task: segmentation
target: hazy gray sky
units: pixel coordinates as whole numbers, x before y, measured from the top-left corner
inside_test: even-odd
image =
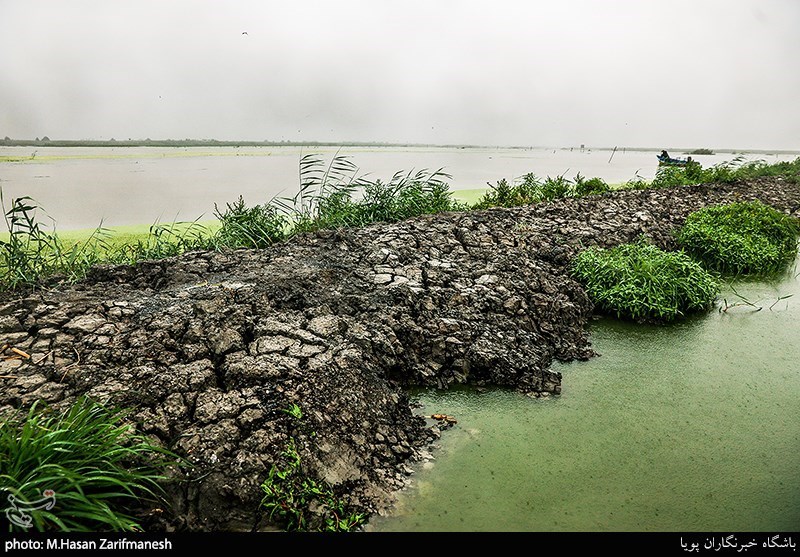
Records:
[[[209,1],[195,0],[0,0],[0,136],[19,138],[188,138],[418,142],[522,145],[665,146],[800,149],[800,0],[553,0],[545,1],[397,0]]]

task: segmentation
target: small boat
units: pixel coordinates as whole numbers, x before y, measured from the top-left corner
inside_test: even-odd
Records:
[[[685,159],[676,159],[662,153],[657,156],[659,162],[659,166],[686,166],[691,162],[691,158]]]

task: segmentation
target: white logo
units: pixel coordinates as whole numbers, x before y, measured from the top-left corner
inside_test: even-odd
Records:
[[[33,526],[33,518],[26,512],[40,509],[51,510],[55,505],[56,501],[55,492],[50,489],[42,491],[43,498],[33,501],[25,501],[12,494],[8,495],[8,500],[11,506],[5,509],[5,514],[8,520],[13,524],[22,528],[28,529]]]

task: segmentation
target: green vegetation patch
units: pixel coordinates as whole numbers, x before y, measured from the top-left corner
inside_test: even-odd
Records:
[[[367,519],[367,515],[352,508],[345,500],[335,493],[333,487],[324,481],[314,479],[305,471],[295,438],[291,436],[282,454],[282,462],[273,464],[268,476],[261,486],[264,496],[261,503],[271,520],[286,531],[321,531],[336,532],[351,531],[363,525]],[[290,416],[299,430],[312,438],[316,437],[316,433],[308,430],[301,408],[295,403],[283,411]]]
[[[570,197],[577,197],[600,194],[610,191],[609,185],[600,178],[587,179],[579,174],[572,180],[568,179],[563,176],[548,177],[542,180],[532,173],[528,173],[510,185],[506,179],[499,180],[495,186],[489,184],[490,188],[474,206],[475,209],[483,209],[493,207],[512,207]]]
[[[134,237],[122,242],[115,241],[111,231],[100,226],[81,239],[66,240],[54,230],[50,230],[40,222],[37,212],[42,211],[30,197],[15,198],[8,212],[3,205],[7,232],[0,240],[0,289],[9,289],[21,286],[32,286],[57,277],[64,281],[73,282],[84,278],[92,267],[99,264],[130,264],[149,259],[161,259],[197,249],[211,249],[215,247],[216,235],[198,222],[186,223],[153,224],[147,234]]]
[[[641,189],[658,188],[716,183],[730,183],[761,178],[779,177],[794,183],[800,183],[800,157],[794,160],[769,164],[762,160],[746,162],[745,158],[741,155],[731,160],[705,169],[698,161],[691,161],[683,166],[662,166],[658,168],[655,178],[649,182],[638,176],[627,182],[627,187],[631,189]]]
[[[794,183],[800,183],[800,156],[792,161],[783,161],[769,164],[764,161],[756,161],[738,166],[731,170],[732,177],[732,181],[741,180],[746,180],[767,177],[779,177]]]
[[[641,240],[635,243],[623,244],[611,249],[590,248],[578,254],[574,266],[574,275],[585,287],[590,297],[601,312],[618,317],[644,321],[671,321],[688,313],[711,308],[720,287],[715,278],[683,252],[666,252]]]
[[[366,515],[355,511],[336,495],[330,485],[323,481],[315,480],[304,473],[301,458],[297,450],[295,440],[291,438],[282,455],[285,460],[285,465],[272,467],[268,476],[261,486],[264,493],[262,504],[271,520],[287,531],[352,531],[366,522]],[[322,515],[309,511],[312,506],[323,511]]]
[[[62,235],[42,224],[38,215],[44,212],[33,199],[26,197],[14,198],[9,209],[3,208],[7,233],[0,235],[0,289],[11,289],[22,286],[34,286],[52,280],[73,282],[84,278],[92,267],[99,264],[134,264],[138,261],[171,257],[193,250],[217,250],[243,248],[264,248],[298,234],[325,229],[360,227],[376,222],[393,222],[421,215],[469,209],[467,204],[453,199],[447,182],[448,175],[440,171],[397,172],[389,181],[373,180],[357,176],[358,169],[347,157],[337,156],[329,163],[315,155],[305,155],[300,162],[300,189],[293,198],[274,198],[266,204],[248,206],[242,198],[214,211],[218,220],[206,225],[198,221],[187,223],[153,224],[146,233],[127,234],[121,238],[102,226],[80,236]]]
[[[397,172],[387,181],[358,176],[358,167],[347,157],[337,156],[327,166],[321,158],[309,154],[300,160],[301,187],[295,198],[282,200],[276,204],[282,208],[292,224],[292,234],[323,229],[364,226],[377,222],[394,222],[421,215],[468,209],[466,205],[452,199],[446,180],[452,178],[440,170],[435,171]]]
[[[798,221],[758,201],[708,207],[690,214],[686,222],[677,235],[678,240],[685,250],[710,268],[727,274],[740,275],[766,275],[780,271],[794,258],[797,250]]]
[[[284,239],[288,223],[286,217],[270,204],[247,206],[241,195],[235,203],[227,203],[224,211],[215,206],[215,214],[221,225],[215,236],[221,246],[234,247],[265,248]]]
[[[376,222],[393,222],[425,214],[495,207],[511,207],[570,197],[601,194],[610,190],[609,185],[599,178],[586,179],[579,174],[571,180],[561,176],[542,180],[530,173],[512,183],[502,180],[488,190],[472,190],[460,200],[453,196],[445,180],[450,177],[441,171],[397,172],[388,182],[357,175],[359,169],[346,157],[336,155],[328,164],[317,155],[305,155],[300,162],[300,189],[293,198],[275,198],[264,204],[248,206],[242,198],[216,210],[214,221],[161,224],[156,223],[147,230],[129,229],[120,233],[100,226],[88,232],[58,234],[41,223],[36,214],[43,210],[29,197],[14,198],[9,209],[3,206],[7,232],[0,234],[0,290],[35,286],[48,282],[73,282],[84,278],[92,266],[100,264],[133,264],[141,260],[166,258],[194,250],[220,250],[234,248],[263,248],[298,234],[325,229],[363,226]],[[800,184],[800,160],[770,164],[760,161],[746,163],[741,158],[706,169],[695,161],[683,167],[662,167],[651,183],[638,175],[622,188],[641,189],[708,183],[724,183],[766,177],[777,177]],[[483,195],[472,208],[464,200],[473,201],[476,195]]]
[[[173,457],[133,431],[132,427],[121,422],[122,414],[86,399],[79,399],[71,408],[60,414],[49,412],[34,404],[26,415],[4,415],[0,421],[0,483],[3,503],[12,503],[8,514],[10,530],[26,531],[30,528],[39,531],[96,531],[100,530],[131,531],[142,530],[129,509],[140,506],[142,499],[155,499],[160,490],[158,482],[164,479],[163,472]]]

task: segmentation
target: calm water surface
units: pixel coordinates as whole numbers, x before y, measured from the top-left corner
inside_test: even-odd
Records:
[[[563,394],[557,398],[535,400],[510,391],[495,390],[480,394],[467,389],[420,394],[425,413],[449,413],[460,421],[454,429],[444,432],[435,461],[419,466],[411,488],[404,492],[393,516],[375,519],[370,528],[378,530],[420,531],[540,530],[797,531],[800,526],[800,296],[797,268],[782,282],[737,284],[736,291],[765,308],[757,313],[739,306],[726,313],[715,312],[674,326],[660,327],[628,324],[604,319],[592,324],[593,345],[603,355],[590,361],[559,365],[563,378]],[[792,296],[767,310],[779,296]],[[737,298],[727,291],[729,303]]]
[[[22,162],[0,162],[0,183],[6,200],[27,195],[37,200],[57,222],[60,230],[95,227],[102,219],[107,226],[151,223],[155,221],[192,220],[198,217],[211,218],[215,204],[234,201],[241,193],[249,203],[262,203],[274,196],[293,196],[298,188],[298,162],[304,153],[319,153],[329,158],[337,152],[350,156],[362,173],[387,180],[397,171],[442,168],[453,177],[450,183],[453,189],[484,188],[502,178],[513,179],[531,171],[542,177],[564,174],[572,179],[578,172],[587,177],[598,176],[610,183],[622,183],[638,175],[651,179],[657,167],[655,153],[629,150],[613,153],[604,150],[520,149],[472,148],[468,149],[375,147],[311,148],[288,147],[216,148],[158,148],[136,147],[104,148],[64,148],[0,147],[0,156],[25,157]],[[733,158],[730,153],[694,157],[706,166]],[[769,161],[792,160],[797,156],[751,155]]]

